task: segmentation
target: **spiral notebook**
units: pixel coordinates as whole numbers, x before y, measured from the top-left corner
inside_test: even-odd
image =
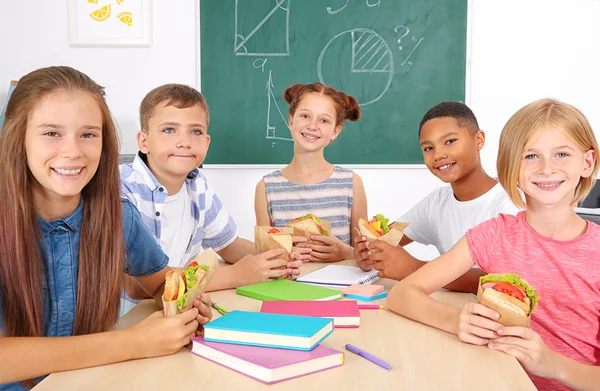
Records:
[[[295,281],[299,282],[322,285],[345,287],[355,284],[371,284],[379,279],[377,270],[373,270],[366,272],[355,266],[333,265],[329,265],[300,277]]]

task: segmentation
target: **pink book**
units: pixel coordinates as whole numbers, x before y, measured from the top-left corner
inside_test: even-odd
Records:
[[[321,345],[310,351],[292,350],[212,342],[204,341],[203,337],[193,337],[192,353],[238,372],[268,384],[279,382],[340,366],[344,363],[344,353]]]
[[[263,301],[261,309],[261,312],[269,313],[318,317],[333,319],[334,327],[339,328],[357,328],[360,324],[360,313],[357,302],[353,299],[348,301]]]
[[[384,287],[380,285],[374,285],[354,284],[347,287],[342,290],[342,294],[348,294],[371,297],[383,291]]]

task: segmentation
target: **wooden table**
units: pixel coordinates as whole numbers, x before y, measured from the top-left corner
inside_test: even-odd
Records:
[[[320,390],[389,390],[536,390],[531,381],[515,359],[502,353],[483,347],[469,345],[461,342],[455,336],[412,321],[385,310],[361,310],[361,326],[357,329],[337,329],[324,341],[324,345],[345,352],[345,364],[340,367],[272,385],[267,385],[190,353],[188,347],[171,356],[132,361],[80,370],[51,374],[36,387],[34,391],[57,390],[178,390],[223,390],[227,389],[246,390],[307,390],[316,388]],[[235,289],[211,293],[212,300],[229,310],[237,309],[259,311],[260,301],[235,294]],[[136,324],[158,308],[152,300],[145,300],[120,320],[117,327],[121,328]],[[394,369],[389,371],[343,349],[346,343],[351,343],[390,363]],[[436,299],[459,306],[475,298],[469,294],[439,291],[432,294]],[[323,264],[309,263],[303,266],[303,273],[322,267]],[[386,279],[378,281],[388,290],[394,285],[395,281]],[[215,319],[220,315],[213,310]],[[386,299],[376,301],[384,304]]]

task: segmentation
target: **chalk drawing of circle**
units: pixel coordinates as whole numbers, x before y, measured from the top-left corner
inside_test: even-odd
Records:
[[[317,64],[317,71],[320,82],[335,87],[357,98],[361,107],[378,101],[386,93],[390,86],[393,78],[394,68],[392,51],[384,39],[373,30],[361,28],[355,28],[335,35],[325,46],[321,52]]]

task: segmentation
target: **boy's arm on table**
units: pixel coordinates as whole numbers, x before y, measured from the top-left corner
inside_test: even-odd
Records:
[[[380,277],[401,280],[428,264],[429,262],[419,260],[413,256],[401,246],[395,247],[389,245],[383,242],[377,241],[372,244],[366,243],[364,244],[367,248],[379,250],[369,255],[369,259],[373,262],[373,267],[380,271]],[[476,293],[479,281],[479,277],[485,274],[479,268],[473,268],[453,281],[443,287],[447,289],[459,292]]]
[[[231,243],[231,244],[217,252],[218,255],[229,264],[233,264],[241,259],[246,256],[255,254],[255,247],[254,243],[248,240],[238,237]]]

